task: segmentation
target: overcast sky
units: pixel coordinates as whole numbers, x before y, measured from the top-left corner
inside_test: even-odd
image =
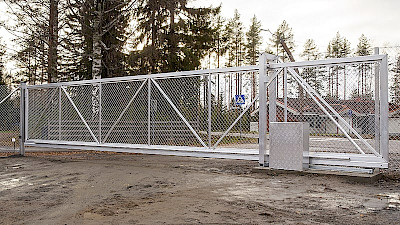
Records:
[[[306,39],[311,38],[315,40],[321,52],[325,52],[328,42],[335,36],[337,31],[351,42],[352,47],[354,50],[362,33],[365,34],[371,41],[373,47],[378,47],[400,45],[400,0],[228,0],[198,0],[191,3],[197,6],[217,6],[222,4],[222,15],[227,18],[232,18],[235,9],[238,9],[242,20],[247,30],[250,23],[250,19],[254,14],[261,21],[263,29],[269,29],[274,32],[284,19],[293,30],[295,43],[297,46],[297,54],[301,51]],[[270,37],[269,33],[263,31],[264,42],[268,41]]]

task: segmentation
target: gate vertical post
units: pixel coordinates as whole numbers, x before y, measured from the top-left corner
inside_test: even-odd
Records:
[[[211,109],[212,111],[211,103],[212,105],[211,96],[211,74],[209,74],[207,80],[208,78],[207,87],[207,94],[208,102],[207,100],[208,110],[208,143],[210,149],[212,145],[211,136],[211,127],[212,123],[211,122],[212,113]]]
[[[275,81],[279,80],[276,78],[279,76],[274,77],[273,74],[273,72],[269,71],[268,74],[268,82],[270,82],[270,84],[268,88],[269,106],[269,111],[268,109],[269,115],[269,123],[274,122],[276,122],[276,110],[277,92],[277,82]]]
[[[99,82],[99,116],[98,129],[99,139],[99,143],[102,143],[102,82]]]
[[[61,91],[61,85],[58,89],[59,93],[58,100],[59,104],[58,105],[58,127],[59,139],[61,142],[61,129],[62,121],[61,123],[62,119],[62,97],[61,93],[62,89]]]
[[[26,129],[25,122],[26,124],[25,116],[26,110],[25,112],[26,105],[25,101],[26,83],[24,82],[22,82],[20,86],[20,155],[25,155],[25,148],[24,143],[26,139],[25,132],[25,127]]]
[[[284,94],[283,92],[284,98],[284,122],[287,122],[287,114],[288,110],[287,109],[287,91],[288,93],[287,84],[287,69],[285,66],[284,71],[284,78],[283,76],[284,82]]]
[[[147,80],[148,84],[148,132],[147,139],[148,145],[151,145],[151,83],[150,78]]]
[[[375,116],[374,115],[375,123],[374,127],[375,137],[375,150],[379,153],[381,154],[380,149],[380,83],[379,78],[380,80],[379,71],[380,69],[378,64],[375,67],[375,91],[374,89],[375,95],[375,108],[374,112]],[[375,55],[379,55],[379,47],[375,47],[374,49],[374,53]]]
[[[259,164],[260,166],[264,166],[265,160],[266,142],[267,124],[267,119],[266,115],[267,115],[266,105],[267,101],[266,88],[266,83],[267,79],[266,72],[266,53],[262,53],[259,58]]]
[[[380,149],[380,153],[383,158],[388,162],[389,160],[388,143],[389,145],[388,123],[388,100],[389,102],[388,93],[388,59],[386,54],[381,61],[380,66],[380,74],[379,72],[380,80],[380,94],[379,92],[380,98]]]

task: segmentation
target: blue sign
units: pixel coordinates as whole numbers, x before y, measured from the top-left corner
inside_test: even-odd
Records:
[[[238,105],[244,105],[245,103],[245,96],[243,95],[235,95],[235,104]]]

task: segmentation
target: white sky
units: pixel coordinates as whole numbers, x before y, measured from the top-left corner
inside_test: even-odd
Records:
[[[297,48],[295,53],[299,54],[302,50],[306,39],[311,38],[315,40],[320,52],[325,52],[328,42],[335,36],[337,31],[349,40],[354,51],[358,42],[358,38],[363,34],[370,40],[373,47],[378,47],[400,45],[400,15],[399,11],[400,7],[400,0],[228,0],[196,0],[191,3],[197,6],[217,6],[222,4],[222,15],[227,18],[232,18],[235,8],[239,11],[242,21],[247,29],[250,23],[250,19],[255,15],[261,21],[263,29],[269,29],[274,32],[284,19],[293,30],[295,43]],[[269,40],[271,35],[267,32],[263,32],[263,39],[264,43]]]

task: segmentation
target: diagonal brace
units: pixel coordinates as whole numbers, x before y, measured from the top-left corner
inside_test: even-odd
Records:
[[[83,117],[74,103],[67,92],[66,93],[65,87],[61,86],[61,87],[67,98],[70,102],[80,118],[86,127],[93,138],[98,144],[99,142],[98,140],[91,129]]]
[[[13,95],[14,93],[20,89],[19,87],[15,89],[2,100],[0,101],[0,105]]]
[[[253,100],[245,109],[236,119],[231,125],[224,133],[214,145],[213,148],[214,150],[222,140],[230,131],[243,116],[250,108],[259,97],[259,95],[257,95]]]
[[[129,102],[122,112],[121,113],[118,118],[113,124],[103,140],[102,143],[105,143],[111,133],[122,118],[125,113],[133,102],[139,93],[142,89],[148,79],[144,80],[141,85]]]
[[[178,109],[171,100],[162,89],[159,85],[154,79],[150,78],[151,80],[164,97],[169,103],[175,111],[184,122],[190,130],[195,136],[202,145],[206,148],[208,148],[207,146],[199,136],[190,124],[180,112]]]
[[[372,146],[367,143],[364,138],[355,131],[335,110],[310,86],[291,68],[288,68],[288,70],[293,76],[296,80],[309,94],[313,99],[320,107],[330,118],[335,124],[345,135],[349,140],[357,149],[359,151],[363,154],[366,154],[361,149],[348,134],[343,128],[332,116],[318,101],[315,97],[316,96],[344,125],[361,140],[363,144],[367,146],[376,156],[381,156],[372,147]]]

